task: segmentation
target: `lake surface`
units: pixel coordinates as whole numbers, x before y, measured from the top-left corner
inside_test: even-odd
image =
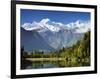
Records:
[[[23,60],[21,64],[21,69],[35,69],[48,68],[59,68],[63,67],[61,68],[68,67],[79,67],[86,66],[90,66],[90,61],[83,61],[85,59],[80,60],[82,61],[75,60],[76,61],[62,60],[58,61],[60,60],[50,61],[51,60],[45,61],[43,60],[39,61],[35,61]]]

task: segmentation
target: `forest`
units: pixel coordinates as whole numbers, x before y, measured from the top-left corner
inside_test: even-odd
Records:
[[[35,50],[30,53],[26,52],[24,49],[24,47],[21,48],[21,61],[22,63],[26,61],[27,58],[31,58],[32,60],[32,58],[36,59],[40,59],[37,61],[41,61],[39,60],[43,61],[47,61],[47,59],[50,61],[60,61],[69,62],[69,61],[75,64],[74,66],[76,66],[76,62],[78,64],[80,62],[85,62],[85,65],[89,66],[90,64],[90,51],[91,53],[90,48],[90,44],[91,46],[90,39],[90,31],[89,31],[85,33],[82,39],[77,41],[77,43],[70,47],[63,47],[62,49],[55,51],[51,51],[53,52],[46,53],[42,50]],[[62,64],[63,66],[63,63]]]

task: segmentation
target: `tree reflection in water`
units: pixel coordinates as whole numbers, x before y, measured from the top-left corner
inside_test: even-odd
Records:
[[[89,64],[90,60],[86,59],[81,59],[80,61],[73,59],[70,61],[66,60],[62,60],[50,61],[41,61],[43,60],[39,61],[32,61],[24,60],[21,66],[21,69],[34,69],[47,68],[58,68],[71,67],[77,67],[90,66],[90,62]],[[88,60],[88,61],[87,62],[87,60]]]

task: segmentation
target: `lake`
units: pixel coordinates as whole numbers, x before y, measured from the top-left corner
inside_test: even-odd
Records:
[[[71,67],[79,67],[86,66],[90,66],[90,60],[85,58],[86,59],[82,59],[78,60],[73,58],[74,59],[69,60],[63,59],[59,59],[55,58],[54,60],[52,57],[52,61],[50,58],[45,59],[47,58],[40,59],[38,58],[39,59],[30,58],[28,59],[26,59],[21,62],[21,69],[35,69],[48,68],[58,68]]]

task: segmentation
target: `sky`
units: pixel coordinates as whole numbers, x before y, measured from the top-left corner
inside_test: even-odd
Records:
[[[26,9],[21,9],[21,25],[23,25],[25,23],[32,23],[34,21],[39,22],[43,19],[45,18],[49,18],[51,21],[58,22],[65,24],[66,24],[77,21],[77,20],[88,21],[90,20],[90,13],[88,12],[77,12],[63,11],[56,11],[44,10],[40,10]]]
[[[48,10],[50,11],[44,10],[37,10],[25,9],[21,9],[21,26],[24,30],[26,32],[24,32],[20,34],[24,34],[20,36],[22,36],[22,39],[21,39],[23,43],[21,44],[27,47],[27,49],[33,48],[34,47],[35,49],[34,45],[37,45],[37,48],[39,48],[41,40],[39,42],[39,38],[38,40],[34,38],[35,39],[32,39],[33,37],[30,32],[36,30],[34,31],[37,31],[43,38],[44,39],[48,42],[47,44],[49,43],[50,46],[54,48],[57,47],[57,45],[56,47],[57,43],[56,41],[55,43],[55,39],[56,39],[57,42],[57,40],[55,37],[56,32],[57,33],[59,33],[60,30],[65,29],[70,29],[71,31],[71,28],[74,32],[72,33],[84,33],[88,31],[89,28],[90,30],[90,13],[88,12],[77,12],[61,11],[52,11]],[[52,36],[53,34],[53,40],[54,42],[53,42],[48,39],[52,38],[49,36],[49,33],[51,33]],[[74,27],[78,27],[78,29],[73,30],[73,28],[76,28]],[[42,47],[46,48],[47,46],[43,46],[40,48],[44,48]],[[49,32],[47,32],[47,35],[45,31],[51,31]],[[60,38],[61,39],[63,38],[56,37],[59,38],[58,40],[58,42]],[[59,43],[58,43],[58,47],[59,47]],[[81,21],[82,19],[82,23]],[[20,31],[22,32],[22,30]],[[28,30],[29,32],[27,32]],[[25,39],[24,37],[25,35]],[[45,43],[43,44],[45,45]],[[64,28],[61,28],[62,27]],[[33,35],[33,32],[32,33]],[[31,34],[28,34],[29,33]]]

